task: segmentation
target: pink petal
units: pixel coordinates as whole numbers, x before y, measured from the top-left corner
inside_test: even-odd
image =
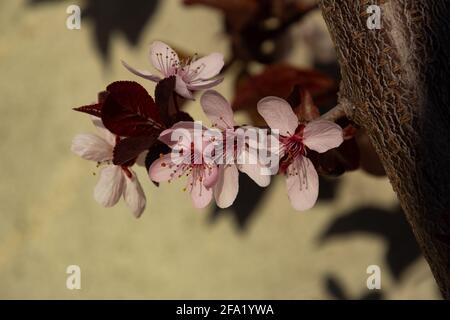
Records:
[[[123,66],[129,71],[134,74],[143,78],[151,81],[156,82],[160,81],[161,79],[160,77],[152,74],[148,71],[144,70],[139,70],[134,68],[129,65],[124,61],[121,61]]]
[[[278,129],[281,135],[285,136],[289,136],[294,134],[296,129],[298,126],[298,120],[290,105],[284,100],[280,98],[271,96],[260,100],[257,107],[258,111],[265,120],[269,127],[273,129]]]
[[[149,169],[149,176],[152,181],[157,182],[165,182],[171,180],[174,176],[175,169],[172,162],[172,158],[171,152],[161,157],[153,162]]]
[[[156,69],[162,73],[165,78],[171,76],[175,74],[176,67],[178,66],[180,62],[177,54],[171,47],[164,43],[160,41],[156,41],[151,44],[150,49],[150,60],[152,64]]]
[[[318,193],[318,176],[313,164],[308,158],[303,157],[294,161],[288,168],[286,181],[287,183],[288,196],[292,205],[296,210],[301,211],[307,210],[313,207],[317,201]]]
[[[216,202],[217,206],[221,208],[226,208],[232,205],[235,200],[238,193],[239,187],[239,174],[236,165],[225,165],[220,167],[219,174],[219,178],[216,185],[214,187],[214,195]]]
[[[121,167],[113,165],[108,165],[101,170],[99,180],[95,188],[94,193],[94,197],[96,201],[105,207],[110,207],[115,205],[118,201],[123,193],[125,185],[124,180],[124,175],[122,171]]]
[[[212,78],[219,74],[224,65],[224,58],[222,54],[218,53],[213,53],[209,55],[201,58],[197,60],[190,64],[189,68],[190,72],[195,72],[195,75],[190,79],[194,80],[198,79],[205,80]],[[192,82],[191,80],[187,82]]]
[[[126,203],[131,210],[133,214],[136,218],[140,217],[144,210],[146,205],[146,197],[139,181],[136,176],[135,172],[129,169],[132,174],[132,177],[125,176],[124,178],[126,182],[125,189],[123,195]]]
[[[197,127],[200,131],[205,129],[198,121],[197,123],[190,121],[180,121],[175,124],[170,128],[163,131],[160,135],[158,139],[162,142],[171,147],[179,143],[180,143],[186,147],[190,147],[190,144],[193,140],[194,135],[194,131]]]
[[[212,90],[207,90],[200,99],[200,103],[202,107],[204,112],[210,120],[214,126],[216,126],[221,129],[233,128],[235,124],[234,119],[234,115],[230,105],[226,99],[222,95],[216,91]]]
[[[185,82],[181,77],[177,75],[176,77],[176,81],[175,90],[179,95],[187,99],[193,100],[194,98],[191,92],[188,88],[186,83]]]
[[[219,177],[219,171],[217,166],[215,165],[214,165],[209,168],[205,169],[205,177],[203,181],[203,185],[207,188],[209,188],[213,187],[216,183]]]
[[[113,157],[113,147],[106,141],[102,138],[94,134],[80,134],[75,136],[72,142],[71,148],[72,152],[76,154],[84,159],[92,161],[101,162],[111,160]]]
[[[202,80],[196,81],[193,83],[188,83],[187,87],[189,88],[187,89],[194,91],[203,90],[207,89],[212,88],[223,82],[224,78],[222,77],[220,78],[208,80]]]
[[[191,197],[194,207],[200,209],[206,207],[210,202],[212,198],[213,193],[212,188],[206,188],[199,180],[193,181],[192,175],[189,175],[188,183]]]
[[[259,162],[255,153],[250,152],[247,150],[243,150],[240,154],[239,164],[238,167],[240,171],[246,174],[257,184],[262,187],[265,187],[269,185],[271,179],[270,174],[270,170],[262,166]]]
[[[322,153],[334,148],[338,147],[343,141],[343,133],[342,128],[338,125],[332,122],[325,120],[316,120],[311,122],[310,122],[305,126],[303,136],[304,140],[304,144],[309,148],[320,153]]]

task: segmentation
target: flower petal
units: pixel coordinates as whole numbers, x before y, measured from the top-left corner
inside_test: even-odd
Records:
[[[146,205],[146,197],[139,181],[134,171],[130,169],[129,170],[132,174],[131,178],[125,176],[126,183],[123,195],[126,203],[131,210],[133,214],[136,218],[140,217],[144,210]]]
[[[192,173],[189,177],[188,181],[191,198],[193,203],[194,207],[200,209],[206,207],[210,202],[212,198],[213,193],[213,189],[211,188],[207,188],[198,180],[194,181],[192,175]]]
[[[190,73],[186,76],[192,80],[200,79],[205,80],[212,78],[219,74],[224,65],[224,58],[222,54],[218,53],[213,53],[209,55],[201,58],[197,60],[190,64],[188,68]],[[191,76],[192,73],[196,73],[195,74]],[[191,80],[187,82],[192,82]]]
[[[72,142],[71,151],[84,159],[92,161],[101,162],[111,160],[113,157],[113,147],[104,139],[94,134],[80,134],[75,136]]]
[[[221,94],[216,91],[212,90],[208,90],[201,96],[200,103],[204,112],[210,120],[214,126],[216,126],[221,129],[225,129],[227,128],[232,129],[235,125],[233,112],[229,103]]]
[[[298,120],[290,105],[284,100],[280,98],[271,96],[262,99],[259,101],[257,107],[258,111],[265,120],[268,125],[273,129],[278,129],[281,135],[285,136],[289,136],[294,134],[296,129],[298,126]]]
[[[152,74],[148,71],[144,70],[139,70],[132,67],[122,60],[122,64],[127,70],[136,75],[148,80],[155,82],[159,82],[161,79],[160,77]]]
[[[150,60],[152,64],[156,69],[162,73],[165,78],[174,75],[178,66],[180,62],[177,54],[171,47],[164,43],[160,41],[156,41],[151,44],[150,49]]]
[[[116,135],[115,135],[108,130],[104,125],[101,119],[92,115],[91,119],[99,134],[99,135],[113,147],[115,146],[116,142]]]
[[[255,183],[261,187],[265,187],[269,185],[271,180],[270,173],[269,169],[261,165],[257,158],[256,152],[250,152],[247,150],[243,150],[239,155],[238,164],[238,170],[248,175]]]
[[[180,121],[173,125],[172,127],[161,132],[158,139],[165,144],[171,147],[177,144],[184,145],[186,147],[190,147],[192,141],[194,141],[194,134],[196,129],[200,130],[198,134],[199,136],[203,136],[201,131],[206,129],[206,128],[202,126],[200,122],[184,121]]]
[[[220,167],[219,172],[219,178],[216,185],[214,187],[214,195],[216,202],[217,206],[221,208],[226,208],[232,205],[235,200],[238,193],[239,187],[239,173],[237,169],[236,165],[225,165]]]
[[[295,210],[302,211],[307,210],[313,207],[317,200],[318,196],[318,175],[311,161],[307,157],[303,157],[294,161],[287,169],[287,178],[286,178],[288,194],[291,203]]]
[[[303,136],[303,141],[306,146],[311,149],[320,153],[322,153],[334,148],[338,147],[343,141],[343,133],[342,128],[338,125],[330,121],[324,120],[316,120],[311,122],[310,122],[305,126]]]
[[[163,182],[171,180],[174,176],[175,170],[174,165],[172,162],[172,153],[164,155],[158,159],[153,162],[149,169],[149,176],[152,181],[157,182]]]
[[[207,80],[202,80],[196,81],[193,83],[188,83],[187,86],[189,90],[195,91],[207,89],[214,87],[223,82],[224,78],[222,77],[220,78],[213,79]]]
[[[194,100],[194,98],[191,91],[188,89],[187,85],[183,79],[179,76],[177,74],[176,78],[175,91],[181,96],[187,99]]]
[[[105,207],[110,207],[115,205],[118,201],[123,193],[125,185],[124,180],[124,175],[120,166],[108,165],[101,170],[99,180],[95,188],[94,193],[94,197],[96,201]]]

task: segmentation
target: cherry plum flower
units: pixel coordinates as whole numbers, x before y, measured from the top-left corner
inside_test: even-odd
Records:
[[[270,182],[270,175],[264,172],[264,168],[260,165],[255,152],[251,152],[250,147],[244,143],[238,143],[246,140],[244,128],[236,128],[233,111],[228,101],[219,93],[213,90],[208,90],[203,95],[200,100],[204,112],[212,123],[213,127],[218,129],[222,134],[222,140],[218,143],[222,144],[222,151],[219,156],[223,160],[219,167],[219,176],[217,184],[214,187],[214,195],[217,205],[222,208],[226,208],[232,205],[237,195],[239,188],[239,171],[244,172],[261,187],[267,186]],[[229,141],[233,142],[231,146],[224,145]],[[253,130],[254,128],[247,127],[246,129]]]
[[[171,148],[172,152],[165,155],[161,155],[159,159],[155,160],[149,168],[149,175],[151,180],[155,182],[170,182],[175,179],[187,176],[188,180],[185,190],[189,191],[194,207],[201,209],[205,207],[211,202],[213,195],[213,188],[218,179],[218,167],[212,159],[204,156],[204,151],[208,146],[208,141],[204,140],[202,135],[203,127],[201,126],[200,138],[194,136],[194,122],[178,122],[171,128],[166,130],[161,133],[159,139]]]
[[[117,203],[122,196],[135,217],[139,218],[145,209],[146,203],[146,198],[135,172],[129,166],[117,166],[112,163],[113,157],[113,150],[119,138],[106,129],[99,118],[93,117],[93,122],[98,130],[98,134],[80,134],[74,137],[71,148],[72,152],[84,159],[97,162],[99,166],[102,166],[99,180],[94,190],[94,197],[97,202],[105,207],[112,207]]]
[[[259,112],[269,126],[273,129],[279,130],[280,136],[280,147],[279,154],[281,161],[280,171],[286,174],[286,180],[289,199],[292,205],[296,210],[301,211],[307,210],[313,207],[317,200],[319,184],[318,175],[313,163],[308,159],[307,155],[308,149],[321,153],[337,147],[343,142],[343,133],[340,126],[332,122],[324,120],[318,119],[305,124],[299,122],[289,103],[282,99],[277,97],[266,97],[259,101],[257,108]]]
[[[176,77],[175,91],[184,98],[193,99],[192,91],[196,91],[211,88],[222,82],[224,78],[216,78],[220,72],[224,65],[224,59],[222,54],[218,53],[214,53],[198,59],[194,57],[185,61],[181,61],[176,52],[168,45],[160,41],[154,41],[150,47],[150,61],[154,67],[160,72],[163,78],[167,78],[172,76]],[[159,82],[162,78],[146,70],[140,70],[133,68],[122,60],[122,63],[129,71],[138,76],[154,82]]]

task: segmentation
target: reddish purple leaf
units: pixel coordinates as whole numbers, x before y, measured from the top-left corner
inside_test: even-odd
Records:
[[[127,81],[120,81],[110,84],[107,88],[108,94],[103,105],[102,112],[102,120],[104,124],[111,132],[120,136],[142,136],[159,134],[165,127],[161,122],[157,106],[152,98],[142,86],[135,82]]]
[[[144,136],[130,137],[120,140],[116,145],[114,149],[113,158],[113,163],[116,165],[129,165],[131,161],[133,163],[140,154],[153,146],[157,140],[158,135],[151,136]]]
[[[155,90],[155,100],[160,114],[163,121],[166,126],[171,126],[170,121],[171,116],[177,113],[177,108],[175,104],[175,99],[174,93],[176,78],[173,76],[162,80],[157,83]]]
[[[99,102],[98,104],[89,105],[76,108],[73,108],[73,110],[84,113],[92,115],[97,117],[101,117],[101,112],[102,106]]]
[[[314,152],[310,151],[308,154],[315,166],[319,174],[327,176],[338,176],[348,171],[358,170],[360,163],[360,154],[358,146],[355,139],[349,139],[344,141],[338,148],[330,150],[326,152],[321,154]]]

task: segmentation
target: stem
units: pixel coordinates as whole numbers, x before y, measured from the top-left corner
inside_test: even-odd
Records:
[[[327,112],[321,116],[321,119],[330,121],[335,122],[341,118],[346,117],[350,118],[353,113],[354,107],[349,101],[345,99],[341,99],[341,100],[338,105],[337,105]]]

